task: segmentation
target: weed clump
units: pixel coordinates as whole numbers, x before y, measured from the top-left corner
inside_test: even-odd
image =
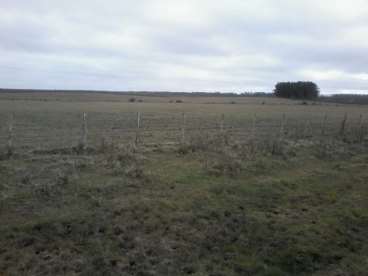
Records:
[[[108,152],[113,152],[115,150],[115,146],[112,141],[107,138],[108,137],[104,136],[101,139],[100,144],[97,149],[97,152],[101,154],[110,153]]]
[[[226,151],[225,151],[221,154],[216,154],[215,156],[211,156],[207,155],[204,159],[204,167],[207,172],[211,175],[220,176],[226,176],[233,177],[238,176],[242,169],[242,163],[238,156],[232,152]]]
[[[114,147],[114,150],[108,152],[105,156],[105,160],[104,162],[106,167],[111,170],[114,175],[124,175],[128,177],[135,178],[142,178],[144,175],[142,164],[145,157],[136,151],[138,150],[132,145],[120,147]]]
[[[351,154],[349,150],[349,147],[353,147],[353,145],[349,146],[351,145],[345,143],[341,141],[333,140],[326,140],[322,141],[322,140],[317,142],[312,146],[314,156],[319,159],[324,160],[337,160],[343,158],[349,157]]]
[[[180,145],[177,151],[181,154],[197,153],[212,152],[218,152],[224,146],[230,144],[230,135],[227,133],[214,134],[208,133],[202,133],[200,132],[195,134],[190,137],[189,142],[183,143]]]
[[[4,160],[8,160],[14,156],[15,155],[14,150],[13,148],[7,147],[6,149],[1,151],[0,154],[0,161]]]

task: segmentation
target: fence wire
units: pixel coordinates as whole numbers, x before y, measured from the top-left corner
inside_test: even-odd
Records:
[[[138,141],[143,144],[149,144],[180,143],[194,135],[210,135],[221,132],[227,132],[234,140],[245,141],[251,137],[264,138],[277,136],[281,131],[285,137],[294,138],[302,138],[326,136],[332,136],[340,134],[344,117],[327,118],[324,114],[315,115],[308,119],[289,118],[285,115],[277,118],[257,118],[256,114],[246,117],[227,116],[226,114],[221,114],[179,113],[166,113],[148,112],[140,113],[134,112],[104,113],[92,112],[87,114],[86,120],[87,128],[87,142],[89,147],[98,147],[104,140],[116,143],[128,143]],[[81,141],[83,134],[83,113],[31,112],[23,112],[18,114],[0,114],[0,144],[6,146],[11,138],[13,148],[45,149],[66,148],[78,145]],[[344,134],[359,135],[365,134],[366,129],[364,120],[360,117],[346,120],[344,128]],[[10,134],[9,125],[12,129]]]

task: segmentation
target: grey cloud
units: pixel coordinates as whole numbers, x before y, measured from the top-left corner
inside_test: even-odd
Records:
[[[359,78],[359,74],[367,74],[368,50],[368,8],[364,0],[327,0],[323,2],[312,0],[291,1],[287,0],[273,1],[269,0],[249,1],[233,0],[217,2],[206,0],[197,1],[193,0],[181,1],[177,0],[107,1],[68,0],[53,2],[42,0],[1,0],[0,5],[0,66],[0,86],[29,88],[141,90],[209,91],[213,90],[238,91],[263,89],[271,91],[275,82],[308,78],[315,81],[326,91],[368,90],[368,80]],[[327,79],[323,72],[340,71],[339,77],[330,74]]]

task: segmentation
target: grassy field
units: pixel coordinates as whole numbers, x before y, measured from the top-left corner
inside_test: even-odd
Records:
[[[142,97],[142,102],[129,103],[131,95],[75,94],[5,94],[0,94],[1,134],[4,138],[0,156],[0,275],[259,275],[366,275],[368,267],[368,144],[366,133],[367,106],[304,103],[271,98],[181,97],[182,103],[175,103],[177,97]],[[84,150],[77,148],[83,111],[88,113],[88,146]],[[6,145],[9,114],[14,116],[14,147],[11,154],[7,153]],[[134,145],[136,117],[138,111],[142,113],[142,141]],[[187,115],[187,137],[180,144],[182,112]],[[170,140],[163,130],[176,127],[172,145],[162,142]],[[100,143],[104,132],[108,139],[116,128],[116,138]],[[225,114],[225,127],[222,132],[219,126],[221,114]],[[325,136],[321,132],[326,113],[328,119]],[[347,119],[344,131],[340,129],[346,113]],[[130,129],[133,135],[123,136]],[[242,137],[234,130],[241,129]]]
[[[165,142],[178,142],[181,136],[182,120],[182,114],[185,113],[188,136],[192,130],[205,129],[215,130],[220,128],[222,115],[225,116],[224,126],[239,140],[246,139],[254,125],[258,133],[266,135],[278,131],[283,117],[287,120],[285,127],[290,135],[302,134],[307,131],[315,135],[321,132],[321,128],[325,124],[327,134],[335,136],[346,113],[348,117],[346,129],[359,127],[359,122],[365,123],[368,115],[368,106],[326,104],[322,103],[295,101],[266,97],[178,97],[164,97],[121,95],[98,93],[40,93],[0,93],[0,142],[5,143],[8,136],[7,130],[10,117],[14,118],[14,146],[23,147],[46,147],[50,148],[71,146],[77,144],[80,139],[83,111],[88,114],[89,141],[91,146],[97,146],[104,139],[111,139],[118,143],[134,141],[136,132],[137,120],[137,112],[141,112],[141,130],[142,142],[150,143]],[[131,103],[130,98],[135,98],[137,102]],[[178,98],[183,103],[175,103]]]

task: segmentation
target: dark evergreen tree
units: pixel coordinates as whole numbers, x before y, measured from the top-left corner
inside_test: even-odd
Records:
[[[318,98],[319,94],[319,89],[317,85],[315,83],[311,82],[281,82],[276,84],[274,92],[275,96],[279,97],[295,99],[314,99]]]

